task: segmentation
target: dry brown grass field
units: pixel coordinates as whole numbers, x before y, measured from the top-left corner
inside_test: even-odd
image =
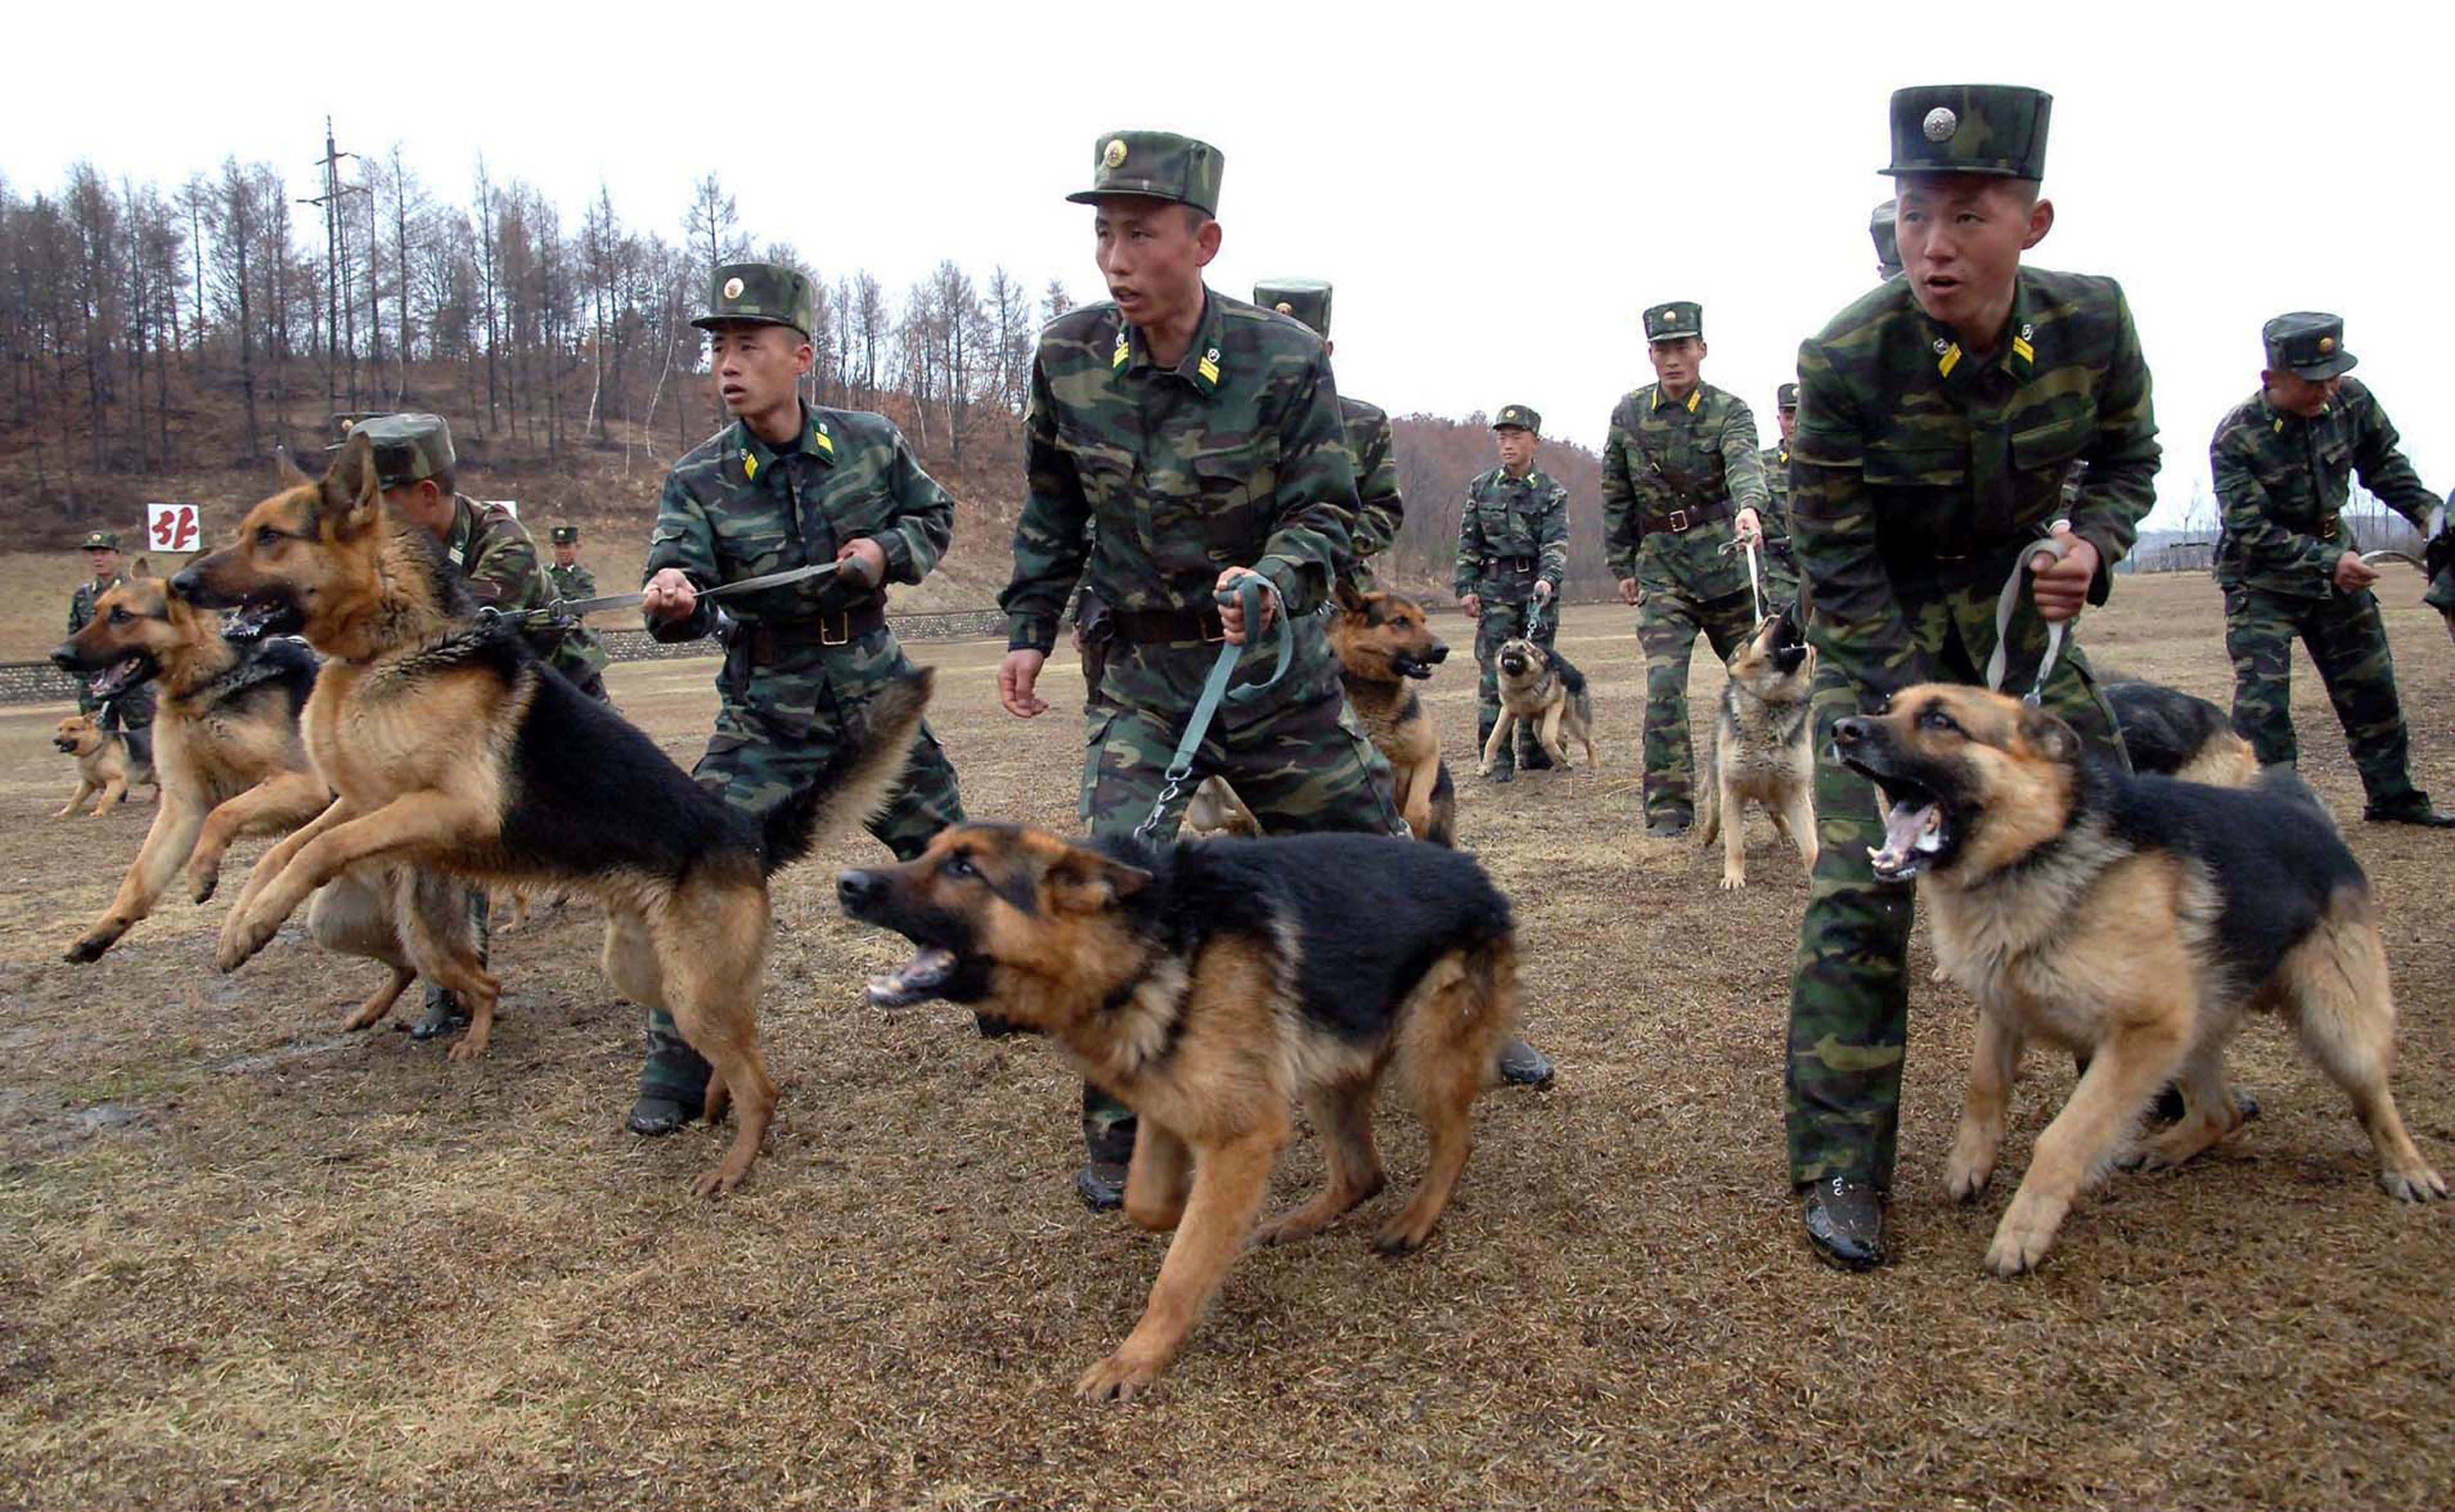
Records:
[[[387,1027],[343,1038],[335,1018],[381,969],[319,954],[294,926],[235,976],[213,975],[209,947],[226,903],[171,903],[91,967],[59,958],[133,855],[150,812],[51,821],[71,774],[46,741],[56,709],[0,711],[0,1506],[1202,1508],[1306,1506],[2443,1507],[2455,1482],[2455,1205],[2405,1208],[2382,1196],[2347,1104],[2271,1021],[2245,1031],[2233,1062],[2265,1117],[2184,1171],[2116,1178],[2079,1206],[2041,1273],[2006,1284],[1979,1271],[1987,1236],[2072,1075],[2061,1056],[2032,1056],[1996,1189],[1963,1208],[1938,1190],[1970,1044],[1971,1005],[1917,962],[1893,1267],[1843,1277],[1808,1257],[1782,1173],[1781,1094],[1786,986],[1804,888],[1789,850],[1753,819],[1750,887],[1717,892],[1718,858],[1642,837],[1633,780],[1643,675],[1627,611],[1572,611],[1561,644],[1593,677],[1606,768],[1462,786],[1460,831],[1519,906],[1531,1034],[1562,1066],[1553,1090],[1491,1094],[1458,1201],[1425,1253],[1392,1263],[1369,1252],[1370,1217],[1402,1197],[1423,1155],[1410,1119],[1386,1119],[1392,1192],[1321,1240],[1248,1256],[1147,1404],[1089,1409],[1066,1389],[1132,1322],[1165,1243],[1074,1200],[1076,1082],[1043,1044],[984,1041],[943,1005],[885,1015],[864,1006],[861,982],[903,952],[835,913],[835,871],[883,853],[862,837],[784,875],[762,1028],[784,1099],[766,1156],[744,1189],[713,1205],[688,1193],[723,1134],[639,1141],[619,1129],[639,1063],[639,1016],[600,984],[594,909],[578,902],[496,940],[508,991],[491,1056],[461,1065]],[[2378,882],[2404,1018],[2397,1088],[2415,1138],[2442,1169],[2455,1168],[2455,981],[2445,906],[2455,837],[2351,823],[2351,841]],[[975,813],[1070,827],[1082,732],[1069,708],[1020,724],[994,706],[994,646],[919,647],[942,671],[935,717]],[[2218,598],[2203,577],[2127,581],[2083,632],[2100,662],[2225,698]],[[2399,571],[2389,609],[2422,780],[2455,801],[2455,648]],[[614,696],[679,758],[696,755],[714,707],[705,660],[616,668]],[[2307,774],[2343,816],[2361,797],[2307,663],[2294,686]],[[1471,766],[1472,674],[1460,650],[1429,693],[1454,770]],[[1300,1138],[1275,1182],[1284,1202],[1319,1179],[1318,1147]],[[1699,736],[1720,673],[1698,658]]]

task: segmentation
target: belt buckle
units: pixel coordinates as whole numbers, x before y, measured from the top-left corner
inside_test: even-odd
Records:
[[[1684,533],[1690,526],[1688,512],[1683,509],[1675,509],[1670,515],[1670,528],[1675,533]]]
[[[820,616],[820,641],[822,647],[834,647],[847,645],[851,637],[849,628],[849,610],[831,616],[823,615]],[[830,617],[840,629],[838,634],[829,635]]]

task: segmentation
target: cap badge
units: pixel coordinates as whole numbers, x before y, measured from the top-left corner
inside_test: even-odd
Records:
[[[1105,168],[1111,171],[1121,168],[1126,161],[1127,154],[1126,145],[1122,138],[1113,138],[1107,142],[1103,153],[1102,161]]]
[[[744,289],[743,279],[737,276],[728,279],[722,287],[721,295],[725,300],[737,300],[742,295]]]
[[[2318,350],[2323,355],[2330,353],[2335,350],[2337,343],[2333,335],[2323,335],[2318,341]]]
[[[1293,315],[1294,310],[1290,302],[1281,301],[1274,306],[1275,312],[1282,314]]]
[[[1923,119],[1922,128],[1923,133],[1928,140],[1938,144],[1948,141],[1956,134],[1958,122],[1956,114],[1950,108],[1938,106],[1929,111]]]

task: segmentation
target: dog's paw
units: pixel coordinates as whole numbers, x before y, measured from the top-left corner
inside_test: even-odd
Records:
[[[1943,1181],[1945,1193],[1956,1201],[1966,1202],[1976,1200],[1990,1183],[1994,1166],[1993,1154],[1981,1155],[1956,1147],[1947,1164]]]
[[[2448,1195],[2447,1183],[2432,1169],[2420,1163],[2405,1168],[2381,1171],[2380,1185],[2392,1197],[2402,1201],[2424,1202],[2445,1199]]]
[[[202,904],[210,900],[217,890],[219,875],[218,864],[208,866],[191,866],[188,877],[192,901],[196,904]]]
[[[242,912],[236,910],[225,923],[218,939],[215,959],[216,970],[226,974],[235,970],[262,949],[278,930],[280,918],[268,917],[257,909],[252,907]]]
[[[2046,1255],[2059,1227],[2060,1212],[2046,1203],[2016,1199],[1995,1233],[1984,1261],[1987,1271],[2006,1280],[2035,1269]]]
[[[1474,772],[1478,777],[1488,777],[1493,769],[1492,762],[1479,762]]]
[[[1146,1390],[1166,1368],[1167,1359],[1146,1357],[1121,1349],[1080,1376],[1074,1387],[1075,1395],[1087,1401],[1128,1402]]]
[[[1745,872],[1727,869],[1723,872],[1719,884],[1720,888],[1725,891],[1735,891],[1743,889],[1746,884]]]
[[[106,924],[91,931],[71,943],[64,954],[64,958],[71,963],[85,964],[96,960],[112,947],[125,931],[125,927]]]

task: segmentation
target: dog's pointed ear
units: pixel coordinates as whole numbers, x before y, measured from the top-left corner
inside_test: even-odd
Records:
[[[316,478],[297,466],[294,454],[285,446],[276,446],[275,458],[277,482],[283,488],[317,482]]]
[[[2041,708],[2031,708],[2023,705],[2018,730],[2022,741],[2042,757],[2059,763],[2068,763],[2078,760],[2081,743],[2075,732],[2059,716]]]
[[[1138,894],[1150,880],[1152,874],[1082,847],[1071,847],[1047,869],[1046,889],[1052,905],[1058,912],[1085,914],[1103,912]]]
[[[1361,615],[1366,611],[1366,597],[1357,591],[1351,581],[1342,576],[1333,589],[1334,599],[1339,608],[1346,613]]]
[[[372,458],[372,443],[363,434],[354,433],[338,452],[332,465],[320,482],[317,517],[334,519],[342,534],[354,534],[372,524],[381,496],[378,476]]]

